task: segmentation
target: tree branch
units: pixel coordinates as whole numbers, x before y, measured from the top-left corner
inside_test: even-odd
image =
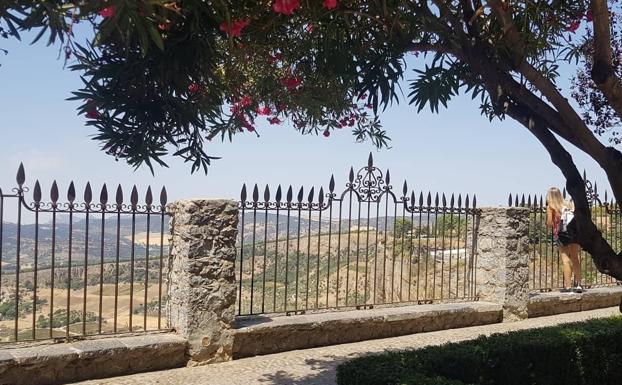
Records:
[[[591,0],[591,8],[593,17],[594,33],[594,49],[593,66],[591,76],[597,86],[605,96],[616,113],[622,118],[622,80],[616,76],[612,62],[613,56],[611,47],[610,14],[606,0]]]
[[[512,67],[517,68],[524,60],[524,46],[523,41],[512,19],[511,12],[509,4],[499,0],[489,0],[488,2],[497,18],[500,20],[504,30],[503,38],[506,43],[506,45],[511,53]]]

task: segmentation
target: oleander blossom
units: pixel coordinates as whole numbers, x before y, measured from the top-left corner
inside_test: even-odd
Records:
[[[297,89],[302,83],[302,79],[299,77],[289,76],[291,77],[286,77],[282,79],[281,80],[281,84],[285,86],[288,90],[289,91],[293,91]]]
[[[251,23],[247,20],[243,19],[244,20],[237,20],[230,22],[232,23],[222,22],[220,25],[220,30],[230,36],[239,37],[243,29],[247,27]]]
[[[337,6],[337,0],[324,0],[323,5],[323,7],[330,10],[336,8]]]
[[[275,0],[272,7],[274,12],[279,13],[286,15],[292,15],[296,9],[300,6],[300,0]]]
[[[108,18],[114,16],[114,15],[116,11],[116,7],[113,5],[112,5],[105,8],[104,8],[99,11],[99,15],[104,18]]]

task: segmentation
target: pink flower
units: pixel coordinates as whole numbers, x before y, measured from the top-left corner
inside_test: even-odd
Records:
[[[262,115],[268,115],[271,113],[271,109],[267,106],[262,107],[264,108],[257,107],[256,110],[257,114]]]
[[[337,7],[337,0],[324,0],[323,5],[326,9],[333,9]]]
[[[571,22],[569,26],[567,26],[566,30],[573,33],[580,27],[580,20],[575,20]]]
[[[99,117],[99,113],[96,108],[92,107],[94,108],[89,109],[86,114],[86,117],[90,119],[96,119]]]
[[[273,8],[274,12],[279,13],[286,15],[291,15],[295,12],[293,11],[300,6],[300,0],[275,0],[273,4]]]
[[[325,137],[329,137],[330,136],[330,132],[329,130],[325,130],[323,133],[324,138]]]
[[[248,107],[251,103],[252,105],[252,99],[248,96],[243,96],[239,101],[240,106],[244,107]]]
[[[197,83],[193,83],[188,86],[188,90],[189,92],[194,94],[200,91],[200,87]]]
[[[269,118],[268,121],[271,125],[274,125],[282,123],[282,122],[279,118],[275,116],[276,117]]]
[[[104,18],[108,18],[114,16],[114,15],[116,11],[116,7],[113,5],[111,5],[99,11],[99,15]]]
[[[306,30],[308,33],[312,33],[314,28],[314,25],[310,23],[308,25],[307,23]]]
[[[591,22],[593,21],[593,17],[592,10],[590,9],[588,9],[585,15],[586,21]]]
[[[251,23],[247,20],[236,20],[229,24],[226,22],[222,22],[220,25],[220,30],[230,36],[239,37],[241,34],[242,30]]]
[[[285,86],[288,90],[288,91],[292,91],[298,88],[302,82],[302,79],[299,77],[295,77],[291,76],[281,79],[281,84]]]

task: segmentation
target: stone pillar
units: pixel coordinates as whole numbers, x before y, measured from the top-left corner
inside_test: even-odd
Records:
[[[228,200],[185,200],[172,203],[168,208],[171,214],[171,262],[168,278],[168,296],[167,313],[170,326],[189,341],[190,365],[218,362],[231,360],[233,344],[232,330],[235,318],[236,285],[235,268],[238,211],[236,202]]]
[[[529,263],[528,240],[529,208],[482,208],[476,223],[477,258],[476,263],[476,292],[481,300],[503,304],[504,321],[514,321],[527,318],[527,308],[529,292]]]

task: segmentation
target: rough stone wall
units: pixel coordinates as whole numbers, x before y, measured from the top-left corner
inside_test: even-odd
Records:
[[[527,318],[528,314],[527,309],[529,294],[529,267],[528,236],[529,208],[482,208],[477,221],[477,252],[476,291],[481,300],[499,303],[503,305],[504,311],[504,321],[512,321]]]
[[[234,324],[236,295],[235,272],[236,242],[238,218],[237,204],[229,200],[184,200],[175,202],[168,207],[171,214],[171,264],[169,273],[168,314],[170,324],[179,334],[188,340],[191,365],[218,362],[231,360],[233,343],[232,330]]]

